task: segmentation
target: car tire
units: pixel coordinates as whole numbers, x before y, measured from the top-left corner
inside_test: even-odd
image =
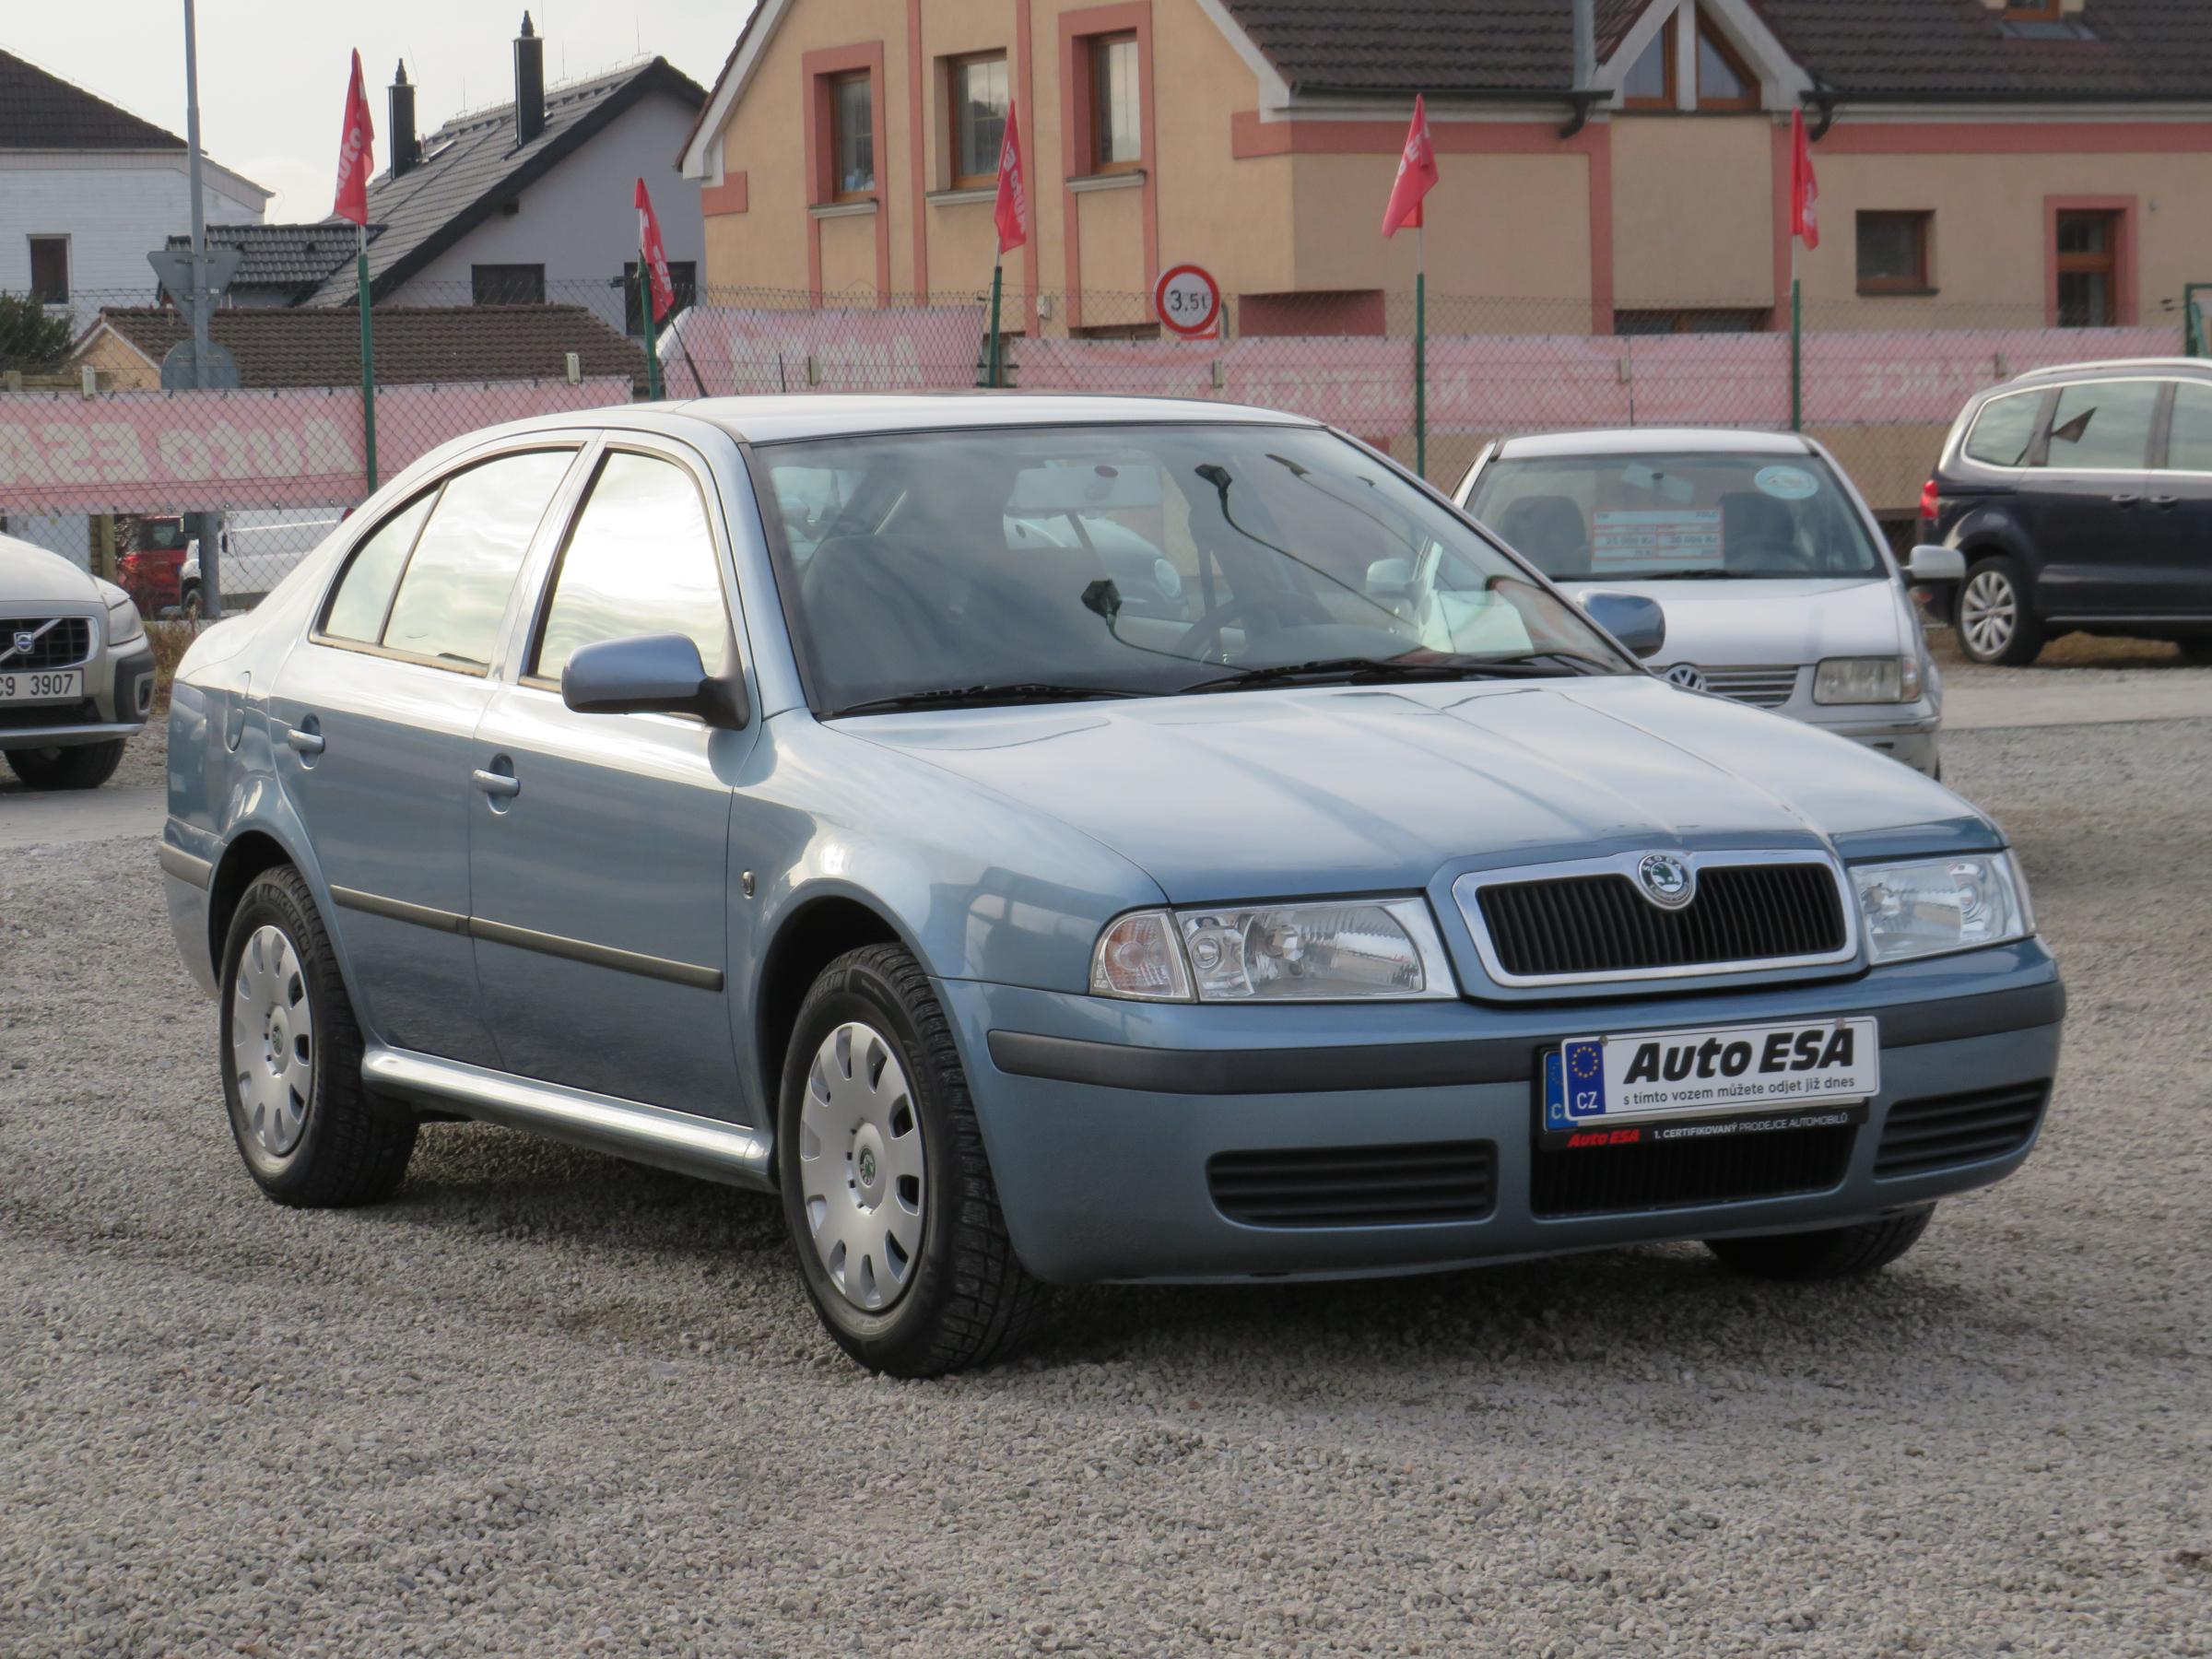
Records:
[[[222,958],[218,1041],[226,1105],[232,1133],[249,1173],[268,1197],[294,1207],[336,1207],[380,1202],[400,1187],[419,1127],[409,1110],[371,1098],[361,1077],[362,1039],[324,926],[304,877],[288,865],[257,875],[242,894],[228,932]]]
[[[1729,1268],[1753,1277],[1800,1282],[1867,1276],[1899,1259],[1917,1242],[1934,1217],[1933,1205],[1875,1221],[1835,1229],[1783,1234],[1727,1238],[1707,1241],[1707,1248]]]
[[[21,782],[31,789],[88,790],[99,787],[112,777],[123,759],[127,739],[116,740],[65,747],[9,749],[6,753],[8,765]]]
[[[2177,643],[2183,660],[2193,665],[2212,666],[2212,637],[2197,637],[2180,640]]]
[[[202,619],[204,613],[204,596],[200,583],[186,583],[181,592],[178,612],[181,619],[196,623]]]
[[[2007,557],[1986,557],[1972,564],[1959,594],[1955,626],[1960,649],[1972,662],[1995,665],[2026,665],[2039,654],[2048,637],[2040,619],[2033,613],[2018,566]]]
[[[873,946],[837,958],[815,981],[799,1011],[783,1070],[776,1136],[777,1171],[787,1227],[811,1300],[827,1330],[847,1353],[871,1371],[912,1379],[933,1376],[990,1361],[1017,1348],[1041,1316],[1045,1292],[1020,1265],[1011,1245],[952,1030],[916,959],[900,946]]]

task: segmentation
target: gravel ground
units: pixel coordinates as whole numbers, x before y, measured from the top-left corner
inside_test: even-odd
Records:
[[[215,1089],[212,1013],[175,964],[143,846],[58,848],[0,859],[0,1654],[2212,1654],[2212,1290],[2204,1269],[2212,1126],[2203,1073],[2212,723],[1954,735],[1949,773],[2014,831],[2074,992],[2066,1074],[2040,1155],[2010,1183],[1947,1204],[1920,1249],[1872,1284],[1794,1290],[1728,1277],[1695,1247],[1638,1250],[1376,1285],[1083,1292],[1021,1362],[933,1385],[875,1381],[847,1365],[815,1325],[767,1201],[469,1124],[428,1129],[400,1199],[371,1212],[299,1214],[260,1200],[236,1161]]]

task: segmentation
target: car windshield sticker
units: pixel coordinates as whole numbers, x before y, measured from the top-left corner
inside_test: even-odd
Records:
[[[1593,575],[1631,576],[1640,571],[1720,566],[1722,556],[1722,513],[1717,508],[1644,511],[1602,510],[1594,514],[1592,559]]]
[[[1799,500],[1812,498],[1819,491],[1818,477],[1804,469],[1787,465],[1771,465],[1759,470],[1754,477],[1755,487],[1769,496],[1784,500]]]

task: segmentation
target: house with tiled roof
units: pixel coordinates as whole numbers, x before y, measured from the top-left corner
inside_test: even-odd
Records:
[[[1019,107],[1035,233],[1006,265],[1018,328],[1034,335],[1157,334],[1147,297],[1163,268],[1195,262],[1215,276],[1243,334],[1381,332],[1415,278],[1415,238],[1377,234],[1415,95],[1426,94],[1441,173],[1425,230],[1430,294],[1457,297],[1445,323],[1461,332],[1763,331],[1786,321],[1788,124],[1801,110],[1813,135],[1824,238],[1802,265],[1808,311],[1829,328],[2120,324],[2171,318],[2187,283],[2212,277],[2212,0],[937,0],[903,8],[832,0],[761,0],[744,27],[684,147],[683,168],[701,187],[709,283],[828,296],[971,295],[991,279],[995,144],[1010,103]]]
[[[304,303],[342,266],[351,267],[357,253],[357,229],[350,222],[333,218],[313,224],[206,224],[206,240],[210,248],[235,250],[241,260],[225,293],[225,303],[233,306],[286,306]],[[168,244],[171,252],[189,251],[189,234],[171,235]],[[371,242],[382,234],[383,227],[372,223],[366,229]]]
[[[688,299],[696,283],[702,237],[697,191],[684,188],[672,161],[706,96],[698,85],[659,56],[564,86],[547,86],[544,41],[526,13],[512,45],[515,96],[510,100],[454,116],[427,134],[417,129],[418,87],[403,62],[395,72],[376,147],[390,163],[369,186],[371,290],[376,306],[562,302],[587,304],[618,329],[640,332],[633,288],[638,231],[633,189],[640,177],[652,188],[680,298]],[[346,245],[308,290],[304,304],[351,307],[358,288],[350,225],[335,220],[325,226],[284,228],[288,231],[341,233]],[[311,235],[319,260],[324,243]]]
[[[157,288],[147,256],[190,225],[185,139],[13,53],[0,50],[0,293],[32,294],[81,325],[99,306],[126,294],[152,299]],[[273,193],[203,155],[204,193],[208,217],[244,223],[258,222]]]

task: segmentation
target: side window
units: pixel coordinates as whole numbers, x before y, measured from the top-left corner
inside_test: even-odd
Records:
[[[2172,470],[2212,474],[2212,386],[2185,382],[2176,386],[2167,466]]]
[[[557,680],[575,649],[591,642],[651,634],[680,633],[693,640],[708,674],[719,676],[729,666],[732,647],[717,554],[699,489],[688,473],[670,461],[618,452],[604,461],[556,571],[530,674]]]
[[[2044,394],[2038,393],[2027,393],[1992,399],[1983,406],[1962,450],[1969,459],[1994,466],[2017,467],[2027,465]]]
[[[409,559],[380,643],[387,648],[473,668],[488,667],[512,585],[536,526],[574,455],[569,449],[514,454],[488,462],[448,479]]]
[[[2137,381],[2090,383],[2063,387],[2053,417],[2048,450],[2048,465],[2054,469],[2142,469],[2147,465],[2147,444],[2159,390],[2158,382]]]
[[[371,644],[378,641],[394,587],[437,494],[434,488],[423,494],[383,523],[355,553],[330,604],[322,629],[329,637]]]

